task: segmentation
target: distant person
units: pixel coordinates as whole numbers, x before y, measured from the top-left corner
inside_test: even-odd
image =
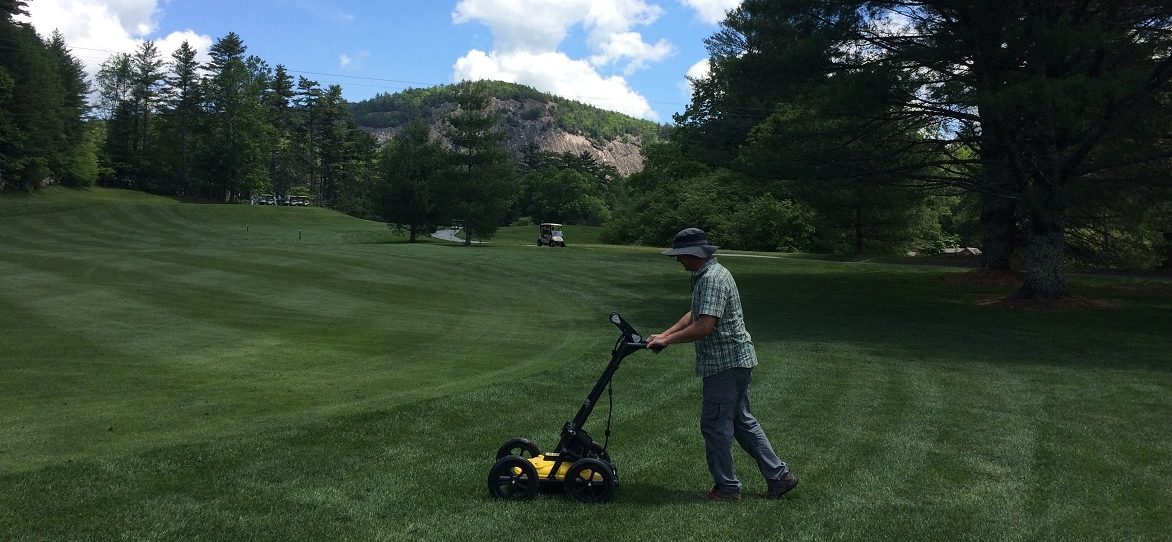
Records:
[[[740,500],[742,485],[735,473],[732,452],[733,438],[756,461],[767,487],[764,497],[772,499],[780,498],[799,484],[798,479],[776,454],[768,438],[750,410],[749,387],[757,360],[751,338],[745,327],[739,293],[732,274],[713,257],[719,247],[708,244],[706,233],[698,228],[687,228],[676,234],[671,248],[663,251],[663,255],[674,256],[684,269],[692,273],[692,308],[669,328],[648,338],[647,347],[658,351],[672,344],[695,342],[696,374],[703,379],[700,427],[704,439],[707,463],[714,482],[714,487],[703,496],[709,500]]]

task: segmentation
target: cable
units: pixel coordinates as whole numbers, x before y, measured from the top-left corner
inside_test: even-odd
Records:
[[[613,412],[613,377],[608,384],[608,417],[603,448],[603,452],[606,453],[609,443],[609,439],[611,435],[611,427]]]

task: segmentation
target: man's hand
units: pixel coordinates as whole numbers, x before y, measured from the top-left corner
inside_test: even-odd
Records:
[[[652,350],[653,352],[658,353],[668,346],[667,337],[669,335],[661,333],[652,335],[647,340],[647,348]]]
[[[647,341],[647,348],[657,352],[662,350],[669,344],[694,342],[703,338],[712,333],[718,320],[715,316],[707,315],[701,315],[699,319],[685,324],[683,320],[672,328],[660,333],[651,335]],[[691,312],[684,316],[690,319]]]

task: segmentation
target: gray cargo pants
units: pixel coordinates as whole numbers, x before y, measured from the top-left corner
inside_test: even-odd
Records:
[[[703,401],[700,426],[705,442],[707,462],[715,484],[723,492],[739,491],[742,486],[736,475],[733,463],[732,444],[733,437],[740,445],[757,463],[761,473],[767,481],[780,480],[787,472],[787,465],[776,455],[770,442],[757,420],[750,412],[749,388],[752,377],[752,368],[732,368],[703,379]]]

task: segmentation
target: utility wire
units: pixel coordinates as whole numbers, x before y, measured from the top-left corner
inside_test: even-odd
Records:
[[[439,83],[376,77],[351,75],[295,69],[285,66],[286,71],[291,74],[362,80],[388,83],[392,83],[397,86],[367,85],[355,83],[347,83],[353,86],[358,86],[370,88],[400,89],[399,85],[418,85],[426,88],[446,85],[451,83]],[[111,50],[85,47],[71,47],[69,51],[78,50],[107,53],[104,57],[88,55],[80,58],[105,61],[117,54],[132,54]],[[557,95],[563,98],[586,102],[590,100],[597,101],[616,101],[612,98],[600,96],[566,95]],[[685,106],[689,104],[685,102],[661,100],[647,100],[647,103],[671,106]]]

